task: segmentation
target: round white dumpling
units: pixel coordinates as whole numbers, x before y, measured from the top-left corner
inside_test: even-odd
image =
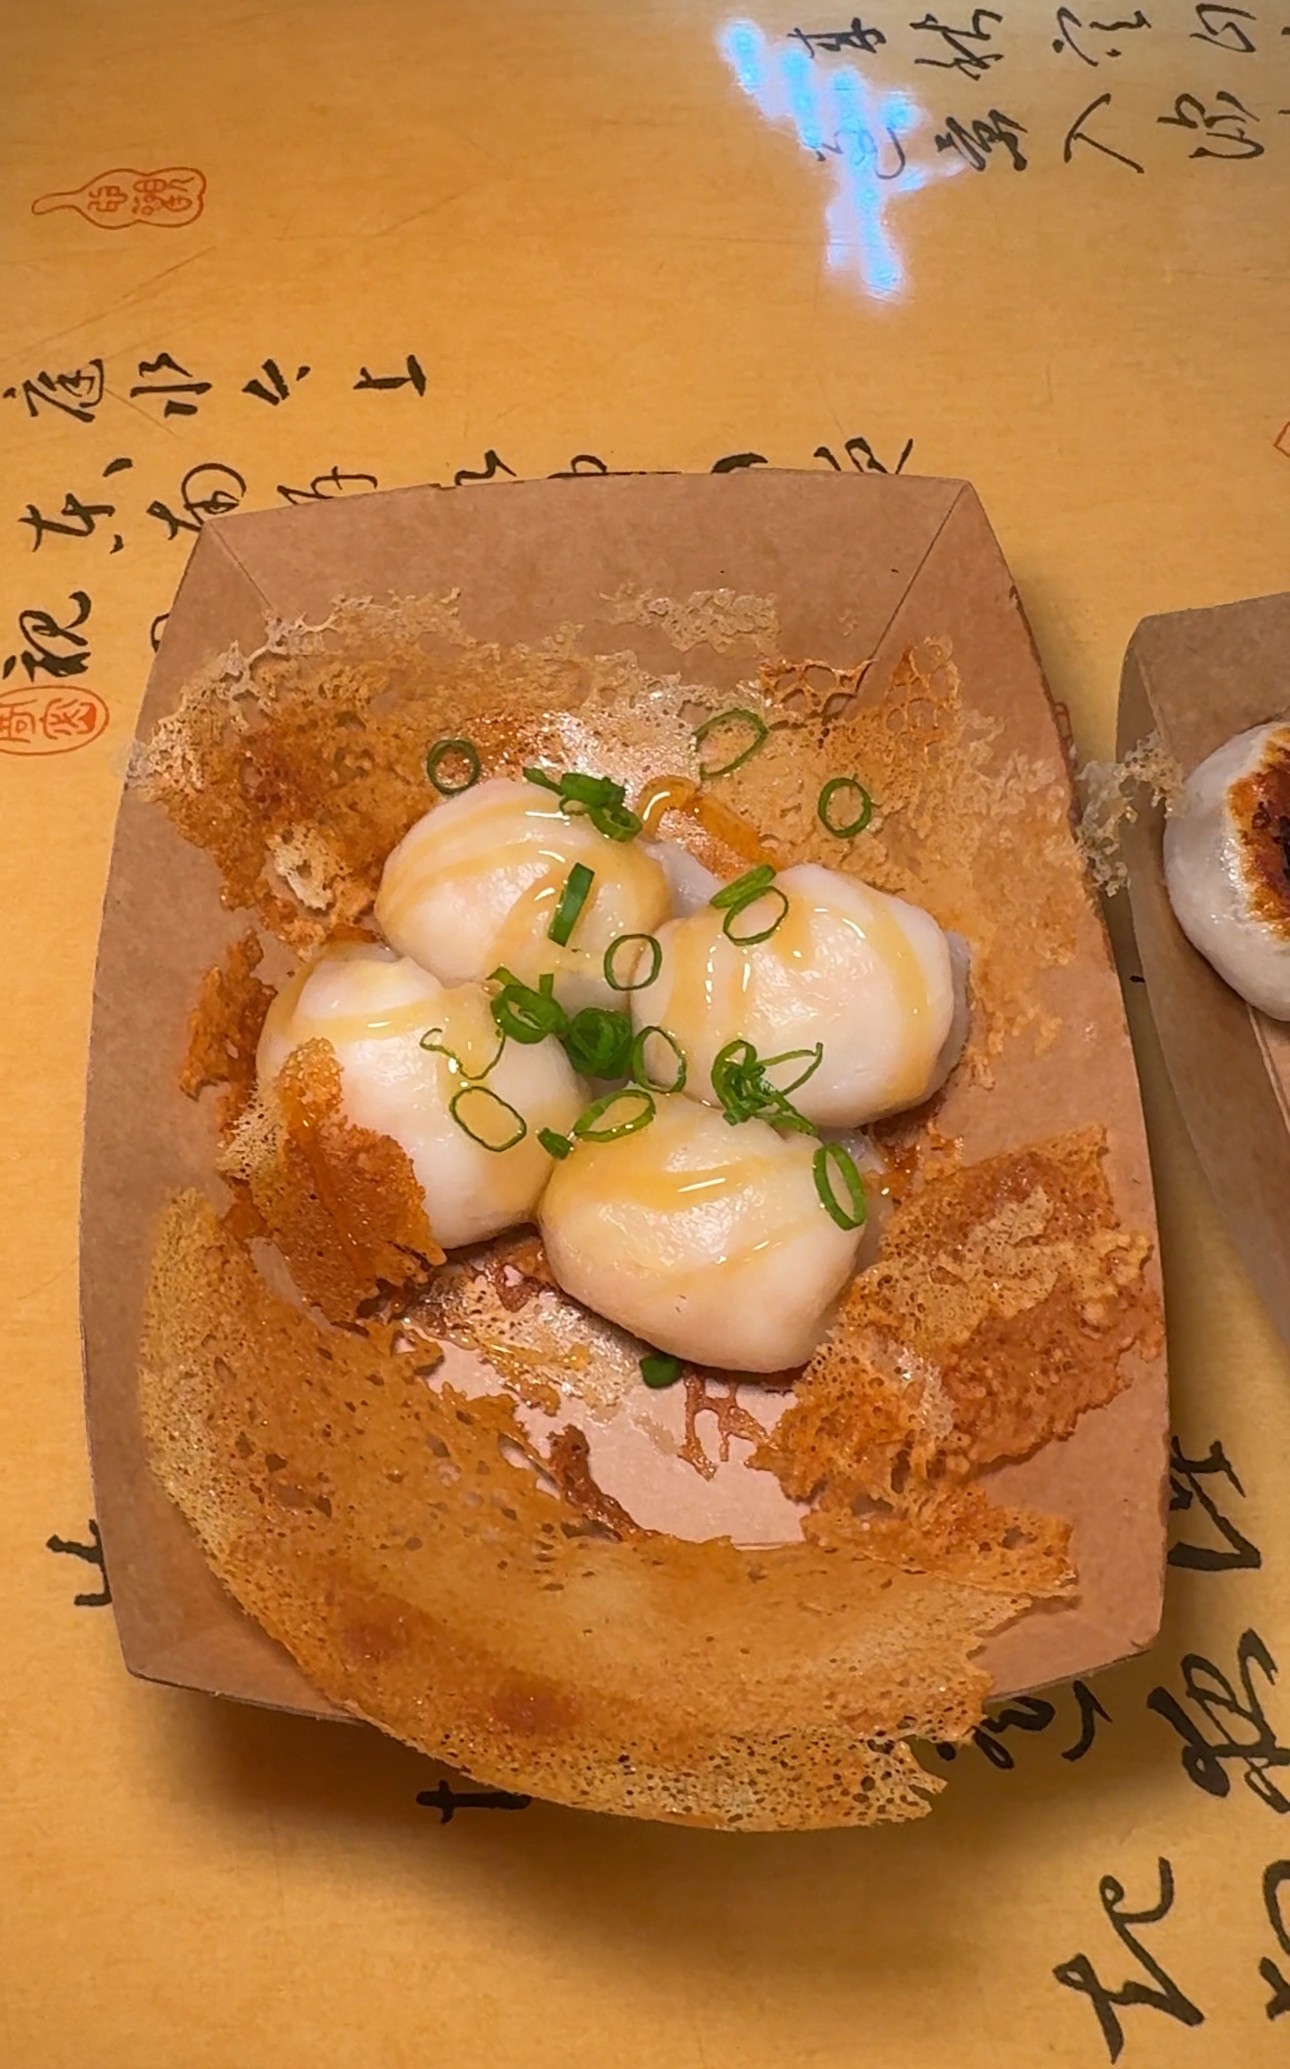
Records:
[[[940,1086],[959,1054],[966,1030],[966,952],[922,909],[820,865],[806,864],[786,869],[774,879],[789,907],[767,940],[741,947],[724,933],[725,911],[707,906],[658,930],[662,959],[654,981],[630,994],[635,1027],[662,1026],[674,1037],[687,1059],[686,1093],[713,1101],[711,1067],[719,1051],[737,1038],[751,1042],[762,1059],[823,1044],[822,1063],[790,1096],[795,1107],[818,1127],[851,1127],[919,1103]],[[751,934],[775,919],[780,902],[769,894],[734,920],[734,932]],[[771,1082],[785,1090],[809,1059],[770,1071]],[[650,968],[649,950],[640,951],[638,974]]]
[[[637,1132],[607,1143],[579,1142],[552,1175],[539,1209],[539,1226],[551,1272],[565,1292],[649,1343],[697,1364],[768,1373],[801,1364],[812,1354],[833,1304],[854,1267],[863,1230],[842,1230],[825,1210],[816,1187],[812,1162],[819,1144],[799,1134],[781,1135],[760,1120],[731,1126],[720,1113],[683,1097],[657,1097],[655,1119]]]
[[[1234,737],[1200,763],[1187,780],[1165,823],[1164,872],[1173,909],[1189,940],[1239,994],[1270,1017],[1290,1021],[1290,722],[1260,725]]]
[[[496,777],[434,808],[413,826],[387,860],[374,912],[388,941],[449,984],[482,979],[502,965],[531,986],[552,971],[556,995],[567,1009],[622,1004],[603,976],[604,952],[620,934],[653,932],[670,908],[668,880],[659,860],[635,840],[616,842],[600,834],[585,814],[566,814],[553,794],[527,781]],[[593,882],[565,947],[549,939],[549,929],[571,870],[578,862],[593,870]]]
[[[432,1234],[445,1250],[479,1241],[532,1218],[553,1163],[536,1138],[541,1127],[566,1133],[585,1102],[585,1092],[560,1046],[551,1038],[529,1046],[501,1042],[482,986],[446,987],[411,961],[375,945],[332,949],[287,984],[270,1004],[256,1057],[260,1084],[273,1081],[294,1048],[319,1037],[330,1043],[341,1068],[343,1110],[353,1124],[388,1135],[406,1151],[423,1192]],[[477,1073],[486,1073],[481,1089],[465,1092],[458,1109],[474,1135],[499,1143],[515,1132],[517,1123],[498,1101],[522,1117],[527,1131],[514,1147],[492,1150],[475,1140],[450,1112],[449,1103]],[[442,1048],[425,1050],[421,1038],[434,1028]]]

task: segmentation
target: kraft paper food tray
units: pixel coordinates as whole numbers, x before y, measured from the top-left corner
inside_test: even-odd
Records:
[[[1175,1094],[1222,1215],[1278,1328],[1290,1343],[1290,1024],[1274,1022],[1246,1004],[1191,945],[1173,916],[1163,872],[1163,809],[1141,800],[1122,837],[1136,935],[1154,1019]],[[1212,608],[1151,617],[1140,623],[1126,651],[1117,728],[1120,756],[1154,733],[1185,776],[1228,738],[1257,724],[1290,715],[1290,592]]]
[[[1028,755],[1068,797],[1069,773],[1042,670],[1006,565],[972,489],[950,481],[756,472],[710,477],[642,477],[414,489],[219,520],[196,543],[149,682],[138,725],[141,738],[170,710],[185,679],[236,643],[247,654],[262,646],[274,621],[323,622],[337,599],[460,594],[463,618],[480,637],[530,641],[572,620],[589,650],[633,648],[662,674],[685,660],[653,630],[616,622],[604,600],[626,589],[679,599],[719,587],[775,601],[785,652],[890,666],[929,634],[949,641],[971,705],[1003,723],[1002,752]],[[89,1075],[82,1227],[82,1309],[88,1418],[97,1501],[124,1660],[136,1675],[295,1711],[339,1715],[225,1594],[148,1468],[136,1401],[137,1351],[153,1224],[167,1194],[187,1184],[211,1188],[211,1119],[176,1089],[186,1021],[201,976],[245,922],[220,910],[215,866],[176,835],[162,811],[126,790],[118,824],[99,949]],[[1085,1414],[1072,1437],[991,1476],[998,1494],[1071,1519],[1082,1585],[1076,1604],[1033,1612],[991,1640],[982,1656],[1002,1694],[1089,1672],[1149,1645],[1159,1628],[1164,1564],[1166,1386],[1163,1356],[1141,1367],[1106,1408]],[[1052,1006],[1065,1017],[1067,1049],[1007,1059],[975,1155],[1023,1131],[1043,1140],[1095,1111],[1107,1130],[1109,1171],[1120,1217],[1155,1241],[1154,1207],[1132,1056],[1105,933],[1090,894],[1075,962],[1053,975]],[[705,680],[733,685],[747,660],[704,650]]]

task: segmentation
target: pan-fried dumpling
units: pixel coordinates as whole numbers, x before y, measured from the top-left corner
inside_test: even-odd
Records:
[[[1168,891],[1177,919],[1192,943],[1236,992],[1273,1019],[1290,1020],[1290,721],[1260,725],[1234,737],[1202,761],[1189,776],[1165,823],[1164,862]]]

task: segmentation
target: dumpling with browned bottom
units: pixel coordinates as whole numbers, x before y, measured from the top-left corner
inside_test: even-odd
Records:
[[[1186,936],[1234,990],[1269,1017],[1290,1021],[1290,721],[1263,724],[1238,735],[1210,754],[1188,777],[1165,823],[1164,866],[1170,901]]]

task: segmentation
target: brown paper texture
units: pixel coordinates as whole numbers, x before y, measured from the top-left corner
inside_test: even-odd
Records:
[[[139,719],[142,738],[167,714],[192,670],[237,646],[254,652],[278,625],[323,623],[343,596],[456,595],[462,622],[483,637],[529,642],[572,622],[585,651],[635,652],[648,667],[677,666],[733,695],[747,652],[682,654],[650,629],[625,624],[613,599],[626,595],[696,596],[720,587],[774,603],[781,651],[843,664],[872,655],[869,680],[881,686],[904,653],[930,638],[946,643],[961,677],[967,725],[1000,724],[991,765],[1033,768],[1033,786],[1069,791],[1065,763],[1037,656],[1000,553],[971,491],[960,484],[757,473],[721,478],[505,485],[497,491],[425,489],[215,523],[200,540],[180,590]],[[149,1470],[136,1407],[139,1316],[155,1226],[167,1194],[212,1182],[209,1127],[175,1087],[188,1015],[202,974],[243,921],[220,910],[209,862],[171,834],[158,807],[126,792],[108,887],[91,1035],[82,1244],[87,1393],[97,1507],[115,1577],[115,1608],[127,1664],[139,1674],[289,1708],[329,1709],[219,1590]],[[1150,1643],[1158,1627],[1163,1579],[1164,1359],[1142,1367],[1109,1406],[1086,1413],[1072,1437],[992,1476],[1002,1495],[1072,1522],[1079,1599],[1031,1613],[990,1641],[984,1658],[1002,1694],[1093,1671]],[[966,1162],[1094,1123],[1106,1129],[1112,1190],[1124,1225],[1154,1242],[1152,1201],[1132,1061],[1105,937],[1087,894],[1072,958],[1036,980],[1047,1033],[1008,1041],[989,1087],[956,1083],[936,1126],[963,1141]]]

